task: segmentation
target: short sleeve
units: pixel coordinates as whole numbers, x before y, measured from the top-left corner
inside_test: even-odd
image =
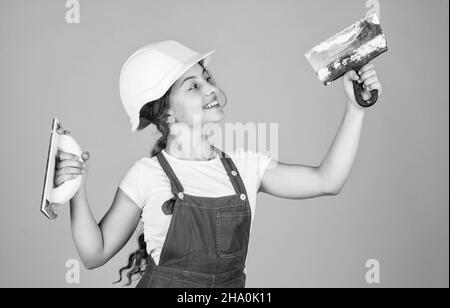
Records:
[[[144,202],[142,196],[141,166],[137,161],[128,171],[122,179],[119,186],[129,197],[129,198],[133,200],[138,207],[142,210],[144,206]]]
[[[268,167],[270,162],[273,158],[268,155],[261,152],[257,152],[256,154],[257,174],[257,191],[259,191],[260,185],[264,174]]]

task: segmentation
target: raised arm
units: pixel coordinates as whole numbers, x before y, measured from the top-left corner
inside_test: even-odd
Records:
[[[295,164],[289,164],[273,160],[267,168],[261,181],[260,191],[279,197],[290,199],[300,199],[317,197],[325,195],[336,195],[341,191],[348,177],[356,157],[365,111],[365,109],[357,104],[353,92],[352,80],[357,80],[364,83],[366,88],[362,95],[365,100],[370,99],[370,91],[377,88],[381,96],[381,86],[378,80],[372,64],[368,64],[361,69],[360,79],[354,71],[349,72],[343,77],[344,89],[347,97],[345,113],[337,133],[327,153],[322,162],[319,166],[310,166]]]

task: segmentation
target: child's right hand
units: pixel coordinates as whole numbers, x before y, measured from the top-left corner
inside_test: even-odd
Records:
[[[82,152],[82,158],[84,162],[83,164],[76,155],[66,152],[58,151],[56,158],[54,181],[55,188],[61,185],[65,182],[74,179],[80,175],[84,175],[82,184],[84,184],[84,180],[87,174],[88,168],[87,160],[89,159],[89,152]]]

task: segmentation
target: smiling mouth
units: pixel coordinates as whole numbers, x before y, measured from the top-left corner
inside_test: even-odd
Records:
[[[204,107],[203,105],[203,109],[212,109],[220,107],[220,105],[217,100],[216,100],[212,102],[207,104]]]

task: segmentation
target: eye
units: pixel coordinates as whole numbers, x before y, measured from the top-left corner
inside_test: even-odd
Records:
[[[196,90],[198,87],[198,83],[193,83],[193,85],[188,89],[191,90],[195,88]]]

